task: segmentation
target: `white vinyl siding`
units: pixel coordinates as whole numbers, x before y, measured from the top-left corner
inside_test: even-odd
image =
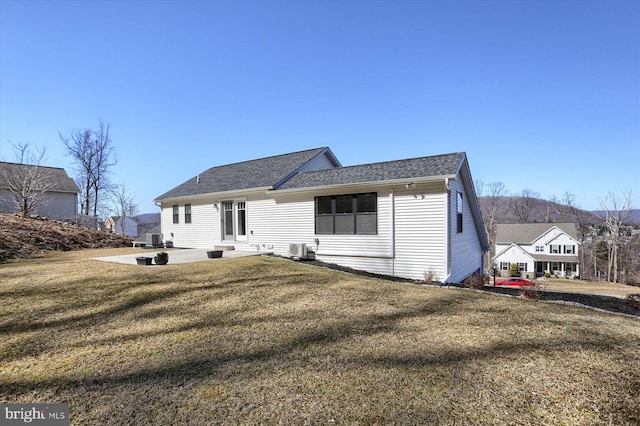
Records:
[[[219,214],[214,207],[212,202],[207,203],[203,202],[199,203],[191,201],[191,223],[185,224],[183,220],[176,224],[173,223],[173,203],[167,206],[163,206],[161,216],[163,239],[173,241],[175,247],[184,248],[211,248],[215,245],[220,243],[220,227]],[[182,212],[184,208],[184,203],[179,203],[179,211]]]
[[[317,249],[317,257],[330,262],[336,262],[339,257],[353,257],[359,259],[366,257],[371,257],[375,258],[384,257],[390,258],[391,235],[389,222],[388,203],[388,197],[383,194],[378,194],[378,235],[315,235],[314,198],[316,194],[308,193],[303,193],[295,196],[279,196],[277,200],[266,198],[253,201],[248,211],[249,217],[250,243],[262,246],[272,246],[276,254],[287,255],[290,243],[304,243],[313,249]],[[385,273],[389,273],[387,268]]]
[[[483,262],[481,245],[469,208],[466,208],[469,204],[464,188],[459,179],[450,181],[451,194],[456,196],[452,196],[450,202],[450,223],[453,225],[450,233],[450,260],[449,258],[450,275],[448,280],[451,282],[460,282],[470,275],[477,271],[482,272],[483,268]],[[462,218],[462,226],[463,232],[457,232],[457,223],[458,219],[457,204],[457,194],[461,194],[463,207]]]
[[[447,275],[446,267],[447,221],[446,211],[448,195],[439,188],[433,188],[420,191],[396,191],[395,196],[395,236],[396,240],[394,270],[395,275],[415,279],[424,279],[426,273],[432,272],[436,275],[433,279],[444,280]]]
[[[504,273],[501,275],[506,275],[509,265],[513,263],[518,265],[520,270],[524,272],[529,272],[530,279],[535,269],[535,260],[528,252],[518,245],[512,244],[502,251],[493,261],[500,266],[500,270]],[[507,269],[502,269],[503,264],[507,266]]]
[[[246,242],[223,242],[241,249],[272,251],[276,254],[287,256],[290,243],[303,243],[316,252],[316,257],[321,260],[371,272],[421,280],[430,272],[435,274],[438,280],[459,281],[482,267],[482,251],[473,219],[468,208],[463,208],[463,233],[457,233],[456,191],[463,193],[463,206],[470,205],[461,185],[451,180],[451,197],[442,182],[418,185],[412,188],[403,186],[370,188],[365,187],[351,188],[340,191],[331,189],[303,192],[258,191],[242,195],[246,212]],[[173,239],[175,247],[210,248],[221,243],[223,201],[240,200],[229,193],[220,198],[174,201],[167,202],[162,208],[162,230],[165,240]],[[315,197],[375,192],[377,196],[377,233],[369,235],[361,234],[315,234]],[[172,224],[172,204],[192,204],[192,224]]]

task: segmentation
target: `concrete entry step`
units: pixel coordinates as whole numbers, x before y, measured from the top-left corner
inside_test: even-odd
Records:
[[[214,250],[230,251],[235,250],[235,246],[229,245],[216,245],[215,247],[214,245]]]

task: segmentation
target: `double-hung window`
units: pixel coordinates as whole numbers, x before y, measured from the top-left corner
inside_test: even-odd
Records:
[[[185,210],[184,215],[185,213],[185,223],[191,223],[191,204],[185,204],[184,208]]]
[[[178,224],[179,222],[179,207],[178,205],[174,205],[172,206],[173,214],[173,222],[174,224]]]
[[[315,234],[377,234],[377,193],[363,193],[361,194],[353,194],[330,196],[315,197]]]

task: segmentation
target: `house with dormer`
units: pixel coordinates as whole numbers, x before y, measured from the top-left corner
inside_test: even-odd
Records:
[[[532,278],[547,273],[553,276],[574,277],[580,275],[578,252],[580,248],[577,229],[574,223],[528,223],[526,224],[498,224],[496,230],[496,254],[493,260],[494,265],[501,275],[506,275],[510,265],[514,263],[518,264],[522,276]]]
[[[481,272],[488,245],[466,155],[456,153],[344,167],[328,147],[313,149],[213,167],[197,174],[153,200],[161,208],[161,231],[163,238],[179,248],[215,248],[241,250],[267,250],[283,256],[303,256],[310,252],[320,260],[375,273],[422,280],[428,276],[440,282],[459,282],[475,272]]]

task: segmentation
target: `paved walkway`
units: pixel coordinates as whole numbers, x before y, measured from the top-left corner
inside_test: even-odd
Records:
[[[159,252],[163,251],[169,253],[169,264],[177,264],[216,260],[207,258],[207,249],[171,249],[163,250],[141,249],[138,253],[123,255],[93,258],[96,260],[119,263],[137,265],[136,257],[144,256],[145,257],[155,257]],[[228,250],[223,252],[223,258],[233,258],[265,254],[269,252],[261,251]]]

